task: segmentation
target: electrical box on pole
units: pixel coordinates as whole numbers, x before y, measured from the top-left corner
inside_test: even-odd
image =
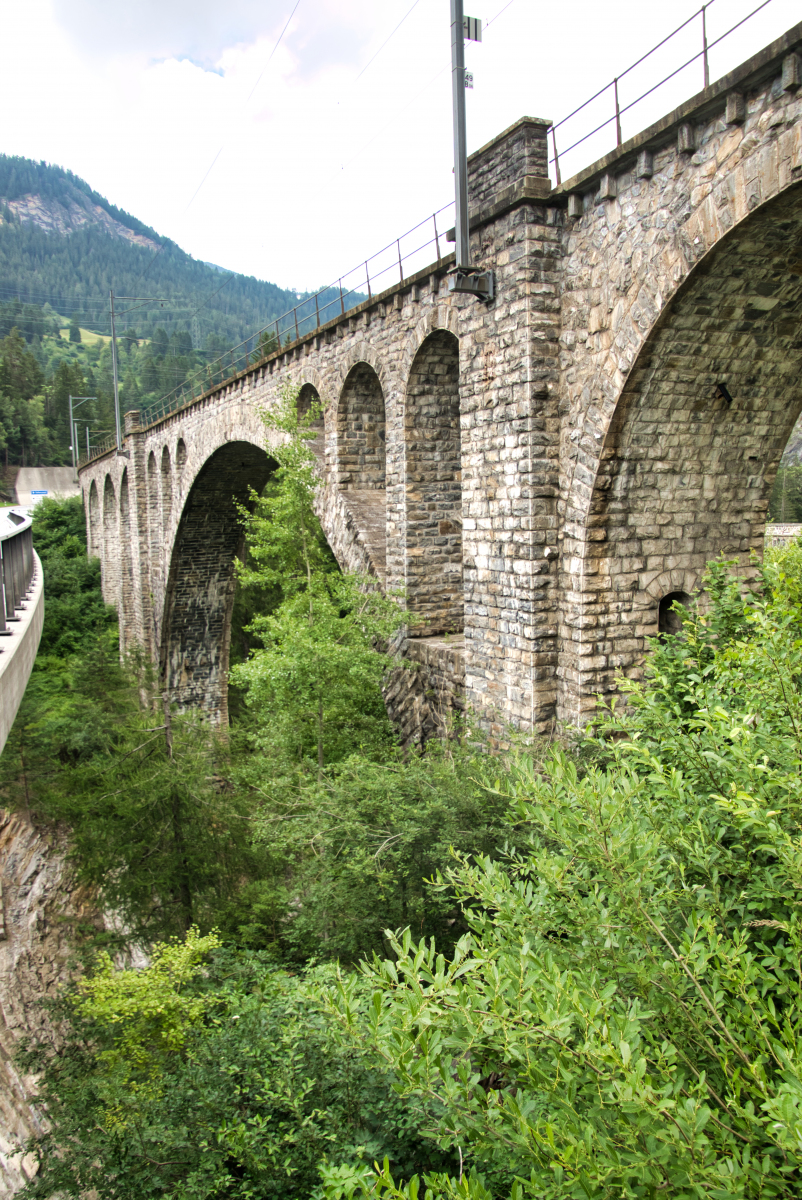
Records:
[[[467,161],[465,90],[467,84],[464,55],[464,38],[481,41],[481,21],[463,16],[463,0],[450,0],[451,6],[452,90],[454,147],[456,264],[448,280],[448,292],[473,294],[487,302],[494,300],[495,283],[492,271],[480,271],[471,266],[469,232]]]

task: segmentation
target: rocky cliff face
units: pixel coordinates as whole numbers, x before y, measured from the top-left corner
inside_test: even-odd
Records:
[[[46,232],[65,236],[86,226],[97,226],[104,232],[139,246],[155,250],[159,248],[156,243],[142,234],[138,233],[119,222],[101,207],[77,193],[78,198],[71,198],[64,203],[38,195],[32,194],[3,202],[22,222],[36,225]]]
[[[38,831],[24,815],[0,811],[0,873],[2,905],[0,916],[0,1200],[10,1197],[36,1170],[35,1159],[22,1155],[20,1147],[31,1134],[41,1131],[43,1119],[35,1104],[35,1079],[21,1075],[11,1062],[21,1037],[29,1035],[55,1042],[55,1033],[42,1006],[42,1000],[54,996],[71,975],[70,959],[75,923],[96,920],[88,894],[72,885],[61,848],[53,835]]]

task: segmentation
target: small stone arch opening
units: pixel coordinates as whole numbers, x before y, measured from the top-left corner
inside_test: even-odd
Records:
[[[179,438],[176,449],[176,464],[178,472],[182,472],[185,466],[187,458],[187,449],[183,438]]]
[[[128,472],[126,467],[123,472],[120,484],[120,545],[121,551],[120,562],[121,570],[120,593],[120,620],[121,646],[123,650],[129,649],[136,639],[133,622],[135,608],[134,601],[134,572]]]
[[[423,616],[427,633],[462,631],[464,618],[462,558],[462,507],[459,378],[459,341],[447,330],[436,330],[425,339],[414,358],[406,389],[405,428],[406,469],[405,486],[406,520],[405,572],[407,607]]]
[[[107,474],[104,481],[102,521],[103,541],[103,551],[101,557],[102,588],[105,601],[112,604],[119,610],[119,576],[116,565],[119,561],[114,551],[118,536],[117,519],[115,503],[115,491],[111,476]]]
[[[235,592],[235,561],[245,551],[240,506],[250,504],[250,488],[260,494],[277,465],[260,447],[247,442],[230,442],[213,452],[196,476],[183,505],[171,557],[161,627],[160,668],[163,685],[181,709],[194,708],[206,713],[212,721],[225,725],[228,721],[227,681],[232,610]]]
[[[681,591],[675,591],[667,594],[660,599],[658,609],[658,634],[661,636],[678,634],[682,632],[682,614],[677,611],[674,606],[678,604],[689,610],[693,603],[693,599],[688,593]]]
[[[301,388],[298,395],[296,406],[299,417],[305,417],[309,412],[313,404],[318,405],[319,415],[311,422],[310,429],[315,434],[314,439],[310,440],[310,445],[317,458],[322,461],[325,451],[325,441],[324,420],[321,400],[317,389],[310,383],[305,383]]]
[[[162,512],[162,526],[165,533],[169,530],[172,514],[173,495],[171,461],[168,447],[164,445],[161,457],[161,490]]]
[[[386,454],[385,450],[386,422],[384,394],[376,371],[367,362],[359,362],[349,371],[338,403],[337,418],[338,481],[341,491],[384,490],[386,482]]]
[[[92,480],[89,490],[88,510],[89,516],[88,547],[90,556],[100,557],[102,536],[100,512],[100,503],[96,481]]]

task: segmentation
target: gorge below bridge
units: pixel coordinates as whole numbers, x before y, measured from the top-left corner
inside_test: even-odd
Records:
[[[453,258],[445,258],[272,354],[185,406],[143,427],[138,412],[126,415],[124,453],[97,454],[80,468],[91,552],[101,559],[104,596],[119,609],[122,648],[142,645],[160,665],[165,687],[180,706],[196,706],[223,722],[235,561],[242,539],[236,506],[264,486],[274,465],[258,410],[273,403],[286,380],[301,388],[299,403],[318,398],[326,414],[316,445],[322,472],[317,511],[341,567],[369,572],[383,588],[403,590],[406,606],[421,618],[405,647],[487,727],[543,730],[553,722],[580,723],[622,675],[638,676],[646,644],[673,601],[698,589],[707,561],[723,553],[748,574],[751,550],[761,553],[768,502],[780,458],[802,406],[802,25],[574,178],[555,187],[548,178],[547,121],[523,118],[468,160],[473,263],[495,273],[496,297],[491,304],[446,289]]]

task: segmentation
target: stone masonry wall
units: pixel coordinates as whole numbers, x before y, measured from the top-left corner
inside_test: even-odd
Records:
[[[798,89],[798,29],[594,169],[563,185],[570,203],[564,236],[561,354],[560,716],[576,722],[595,706],[597,692],[613,689],[615,672],[638,673],[646,635],[655,632],[660,595],[697,586],[706,560],[722,551],[746,565],[750,548],[761,549],[765,508],[779,457],[799,408],[798,275],[795,266],[802,171],[802,103]],[[715,391],[724,382],[732,403]]]
[[[127,459],[99,458],[81,469],[93,547],[100,551],[106,597],[119,604],[121,567],[119,516],[104,500],[119,497],[122,466],[128,464],[133,578],[130,636],[170,663],[173,680],[195,674],[202,643],[186,627],[191,612],[218,613],[206,631],[220,640],[214,672],[182,695],[218,714],[227,633],[222,600],[226,533],[209,577],[184,563],[190,543],[180,532],[182,513],[201,513],[220,449],[235,441],[266,451],[258,407],[271,404],[287,379],[320,397],[326,415],[319,443],[321,521],[341,562],[372,574],[424,614],[429,629],[464,633],[465,700],[488,730],[501,738],[506,724],[542,731],[556,718],[581,722],[620,672],[636,673],[664,596],[696,588],[706,559],[724,549],[746,570],[750,546],[760,549],[765,504],[785,438],[799,410],[802,151],[802,25],[735,71],[567,183],[553,190],[545,176],[547,123],[525,118],[470,158],[471,246],[474,264],[495,271],[496,299],[491,305],[446,290],[449,258],[380,294],[147,429],[127,428]],[[172,605],[169,580],[181,578],[195,594],[190,605]],[[163,476],[157,490],[147,464],[169,463],[170,495]],[[380,468],[380,394],[384,409],[384,480]]]

